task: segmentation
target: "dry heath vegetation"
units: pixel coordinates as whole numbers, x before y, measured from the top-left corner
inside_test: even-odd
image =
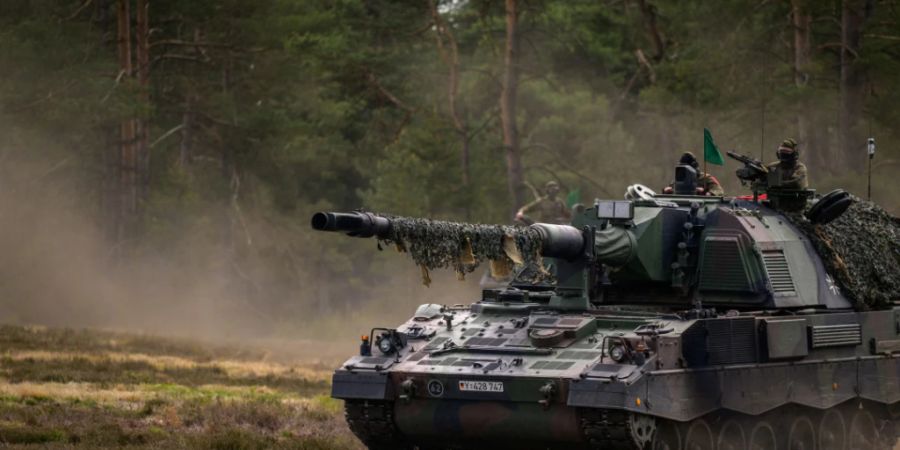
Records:
[[[329,374],[323,367],[282,360],[264,352],[248,348],[207,345],[194,341],[101,331],[1,326],[0,335],[0,445],[25,448],[190,448],[235,449],[279,448],[290,449],[360,449],[343,421],[341,402],[329,398]]]

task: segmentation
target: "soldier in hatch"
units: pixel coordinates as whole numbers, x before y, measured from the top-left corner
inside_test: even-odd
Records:
[[[697,195],[724,196],[725,192],[718,180],[710,174],[701,171],[696,157],[690,152],[684,152],[679,161],[679,165],[690,165],[697,173]],[[674,181],[662,191],[665,194],[674,194]]]
[[[559,184],[555,181],[548,181],[545,186],[545,195],[524,206],[517,211],[515,218],[516,221],[524,222],[529,224],[535,222],[561,224],[568,224],[571,219],[571,213],[563,201],[563,200],[557,197],[560,190]]]
[[[799,161],[799,147],[797,143],[794,139],[788,138],[782,142],[777,151],[777,155],[778,161],[768,164],[767,168],[769,171],[768,181],[769,187],[778,187],[784,189],[804,190],[808,188],[807,173],[807,169],[805,165]]]

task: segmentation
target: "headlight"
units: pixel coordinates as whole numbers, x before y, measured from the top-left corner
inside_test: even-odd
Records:
[[[620,363],[625,360],[626,354],[625,348],[621,345],[616,345],[611,347],[609,351],[609,356],[615,361]]]

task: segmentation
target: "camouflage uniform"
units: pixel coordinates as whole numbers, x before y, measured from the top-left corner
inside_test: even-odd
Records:
[[[698,172],[697,187],[704,189],[704,195],[719,196],[724,196],[725,192],[723,188],[717,179],[717,178],[708,173]],[[674,188],[675,183],[673,182],[663,191],[666,193],[670,193]]]
[[[559,190],[558,182],[550,181],[545,184],[545,195],[524,206],[517,212],[516,219],[526,222],[532,220],[543,223],[568,224],[571,218],[571,212],[563,201],[557,197]],[[526,218],[526,215],[531,211],[534,217]]]
[[[807,169],[805,165],[798,161],[791,163],[776,161],[766,166],[770,173],[770,180],[776,180],[778,184],[770,184],[770,187],[779,187],[787,189],[795,189],[799,190],[808,188],[807,173]]]
[[[769,172],[752,183],[755,192],[765,191],[768,195],[768,200],[771,207],[785,211],[800,211],[807,207],[808,199],[812,192],[808,190],[807,167],[799,161],[800,151],[798,143],[794,139],[788,138],[783,141],[776,152],[778,161],[767,164],[765,169]]]
[[[799,147],[797,141],[791,138],[783,140],[777,151],[778,161],[771,163],[766,166],[770,173],[767,178],[768,187],[776,187],[784,189],[803,190],[808,189],[807,174],[807,169],[805,165],[799,161]]]
[[[707,195],[720,196],[724,196],[725,192],[723,188],[719,182],[715,177],[710,174],[706,173],[701,173],[698,178],[698,187],[702,187]]]
[[[536,222],[544,223],[567,224],[570,219],[570,214],[569,210],[563,201],[559,198],[551,198],[545,195],[522,207],[520,210],[524,216],[530,214]]]

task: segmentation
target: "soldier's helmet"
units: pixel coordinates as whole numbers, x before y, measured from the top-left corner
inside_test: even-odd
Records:
[[[679,160],[679,164],[684,165],[690,165],[695,169],[699,169],[699,164],[696,158],[692,152],[686,152],[681,155]]]
[[[776,154],[779,160],[789,162],[796,161],[799,157],[799,148],[798,144],[794,138],[788,138],[783,141],[779,147]]]
[[[545,193],[550,194],[551,192],[554,194],[558,193],[560,189],[558,182],[557,182],[553,180],[546,182],[544,188]]]

